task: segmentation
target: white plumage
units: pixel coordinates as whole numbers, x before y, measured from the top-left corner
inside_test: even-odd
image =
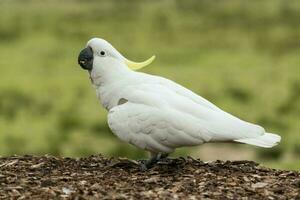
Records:
[[[272,147],[280,142],[280,136],[270,133],[266,133],[264,129],[257,125],[246,122],[222,110],[205,99],[182,86],[170,80],[160,77],[134,71],[129,68],[133,62],[126,59],[105,40],[95,38],[89,41],[86,45],[93,50],[93,65],[90,71],[90,75],[97,92],[97,95],[103,106],[109,111],[108,116],[108,124],[113,133],[122,140],[153,153],[169,153],[174,151],[177,147],[198,145],[208,142],[239,142],[267,148]],[[105,55],[99,55],[101,51],[105,52]],[[139,63],[134,63],[136,69]]]

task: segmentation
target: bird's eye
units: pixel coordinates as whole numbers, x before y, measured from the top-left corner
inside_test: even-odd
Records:
[[[107,55],[106,54],[105,51],[100,51],[100,55],[103,56]]]

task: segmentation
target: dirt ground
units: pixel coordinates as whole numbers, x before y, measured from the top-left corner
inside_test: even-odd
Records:
[[[119,158],[106,158],[100,155],[77,159],[69,158],[61,158],[50,156],[17,156],[0,158],[0,198],[3,199],[156,199],[258,199],[300,199],[300,173],[293,171],[276,170],[262,167],[256,163],[249,161],[218,161],[207,163],[189,157],[185,158],[169,159],[161,162],[147,171],[141,171],[137,161],[133,161]]]

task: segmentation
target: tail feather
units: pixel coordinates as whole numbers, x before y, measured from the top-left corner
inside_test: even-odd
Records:
[[[244,143],[257,146],[266,148],[270,148],[277,145],[281,140],[281,136],[280,136],[276,134],[270,133],[266,133],[263,135],[259,136],[255,138],[247,138],[235,140],[234,141],[242,143]]]

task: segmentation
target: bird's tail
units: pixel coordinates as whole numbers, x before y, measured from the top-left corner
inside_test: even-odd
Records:
[[[234,140],[234,141],[242,143],[244,143],[257,146],[266,148],[270,148],[277,145],[281,140],[281,136],[280,136],[276,134],[270,133],[266,133],[263,135],[259,136],[255,138],[249,138]]]

